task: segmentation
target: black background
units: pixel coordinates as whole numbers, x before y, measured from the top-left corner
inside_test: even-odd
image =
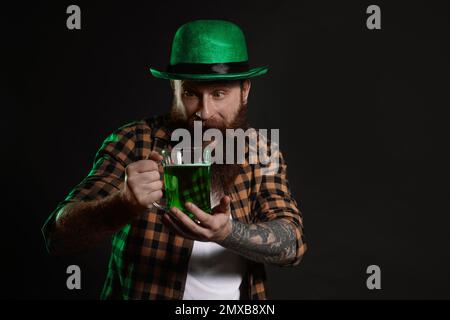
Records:
[[[14,6],[2,6],[2,77],[2,159],[1,298],[42,298],[97,299],[103,284],[109,253],[109,242],[81,256],[64,258],[48,257],[39,228],[57,204],[89,171],[96,151],[109,133],[127,122],[166,112],[170,107],[171,93],[168,81],[153,78],[148,71],[149,66],[166,66],[173,34],[180,25],[193,19],[214,18],[231,20],[241,26],[247,38],[250,61],[253,66],[270,65],[269,74],[253,80],[249,103],[251,124],[259,128],[280,128],[280,144],[288,163],[288,175],[292,191],[302,210],[309,249],[298,269],[269,267],[269,294],[275,299],[349,299],[450,298],[450,270],[448,190],[446,151],[448,147],[445,111],[449,106],[449,21],[447,9],[431,2],[300,1],[193,1],[97,2],[21,3]],[[82,291],[67,291],[65,268],[71,264],[79,264],[82,270]],[[369,291],[366,286],[366,267],[373,264],[381,266],[381,290]],[[382,30],[368,30],[366,9],[371,3],[381,6]],[[67,30],[66,9],[71,3],[81,6],[81,30]]]

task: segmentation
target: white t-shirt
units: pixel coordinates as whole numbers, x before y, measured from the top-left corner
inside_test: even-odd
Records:
[[[245,273],[246,265],[245,259],[239,255],[213,242],[208,242],[194,241],[194,244],[189,262],[188,270],[184,293],[183,300],[239,300],[240,296],[240,292],[239,288],[243,279]],[[220,196],[211,196],[212,207],[218,204]]]

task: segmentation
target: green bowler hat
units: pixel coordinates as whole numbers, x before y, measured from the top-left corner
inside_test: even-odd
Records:
[[[170,79],[195,80],[229,80],[250,78],[265,74],[268,70],[267,66],[252,68],[249,67],[247,48],[245,37],[241,29],[235,24],[231,22],[222,20],[195,20],[182,25],[176,32],[173,40],[170,58],[170,62],[165,71],[161,71],[150,67],[151,74],[157,78]]]

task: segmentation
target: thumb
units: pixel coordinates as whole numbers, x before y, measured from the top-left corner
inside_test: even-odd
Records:
[[[213,212],[222,213],[226,213],[230,211],[230,204],[231,200],[229,196],[223,196],[221,200],[219,205],[216,206],[213,210]]]
[[[162,161],[163,159],[163,157],[156,151],[152,151],[147,155],[146,160]]]

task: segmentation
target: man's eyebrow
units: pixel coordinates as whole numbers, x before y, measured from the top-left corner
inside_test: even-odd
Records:
[[[190,90],[194,91],[195,89],[191,84],[184,82],[182,82],[182,86],[181,84],[182,89],[186,90]]]
[[[218,87],[228,87],[226,88],[232,87],[234,83],[230,82],[214,82],[210,84],[211,86]]]

